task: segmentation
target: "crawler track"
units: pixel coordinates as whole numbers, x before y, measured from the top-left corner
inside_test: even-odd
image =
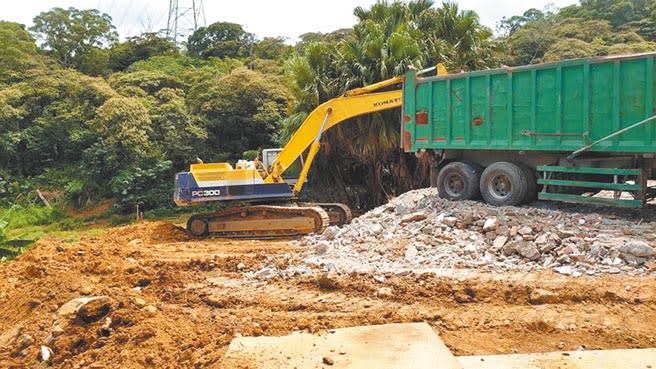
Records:
[[[331,226],[335,225],[339,226],[350,223],[352,219],[352,213],[350,209],[347,205],[340,203],[302,203],[301,205],[305,207],[309,206],[314,207],[320,207],[326,211],[330,219],[330,224]]]
[[[296,207],[259,205],[234,208],[230,208],[219,212],[194,215],[187,221],[187,230],[196,237],[205,237],[209,236],[218,237],[243,238],[281,238],[298,236],[313,233],[322,233],[330,223],[329,214],[319,206]]]

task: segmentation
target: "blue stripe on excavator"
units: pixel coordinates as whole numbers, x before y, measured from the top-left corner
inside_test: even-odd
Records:
[[[286,183],[270,183],[228,186],[206,187],[200,187],[191,173],[187,172],[176,173],[174,200],[178,206],[186,206],[213,202],[235,200],[247,201],[252,200],[272,199],[285,200],[293,198],[292,188]]]

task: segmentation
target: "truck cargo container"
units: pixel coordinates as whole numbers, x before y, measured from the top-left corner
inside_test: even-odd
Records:
[[[426,77],[421,77],[411,70],[406,74],[403,89],[402,144],[405,151],[431,156],[431,184],[438,188],[440,196],[455,200],[472,199],[481,195],[489,203],[497,205],[515,205],[535,198],[573,202],[609,204],[630,207],[641,207],[654,196],[646,181],[654,177],[656,146],[654,79],[656,52],[632,55],[586,58],[551,63]],[[612,196],[600,197],[592,195],[603,190],[611,191]]]

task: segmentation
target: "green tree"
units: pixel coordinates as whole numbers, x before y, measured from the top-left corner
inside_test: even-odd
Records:
[[[42,172],[45,168],[72,163],[80,159],[81,153],[93,140],[93,135],[87,124],[95,118],[95,110],[107,100],[118,95],[103,80],[82,75],[76,71],[55,68],[46,73],[38,74],[0,90],[0,165],[18,175],[36,175]]]
[[[97,109],[95,119],[90,122],[92,129],[96,132],[100,142],[109,153],[109,160],[116,163],[120,167],[126,167],[140,163],[142,159],[150,156],[151,150],[151,143],[149,136],[152,131],[152,123],[148,111],[138,99],[126,97],[112,97]]]
[[[170,40],[160,36],[156,33],[145,33],[140,36],[128,38],[125,42],[114,44],[110,50],[109,63],[109,68],[115,71],[122,71],[126,69],[135,62],[148,59],[155,56],[173,56],[178,55],[179,51],[175,43]]]
[[[520,16],[517,15],[508,17],[503,17],[498,25],[498,29],[508,36],[513,34],[526,24],[530,22],[541,20],[545,18],[545,13],[535,8],[531,8],[526,11]]]
[[[558,40],[558,37],[551,32],[554,23],[547,19],[541,19],[527,24],[519,29],[506,39],[507,55],[502,60],[505,64],[512,65],[521,65],[539,62],[552,45]]]
[[[655,34],[656,24],[653,9],[656,9],[656,0],[583,0],[580,4],[563,8],[556,12],[544,11],[545,17],[530,19],[513,25],[518,26],[502,40],[508,50],[503,60],[506,64],[517,65],[573,58],[622,53],[655,50],[656,44],[650,42]]]
[[[285,42],[285,38],[281,37],[266,37],[256,42],[253,49],[253,56],[262,59],[266,59],[277,60],[289,55],[293,49],[293,47],[286,44]]]
[[[207,146],[204,159],[219,161],[240,159],[244,150],[270,147],[274,144],[272,138],[278,127],[279,121],[285,116],[290,98],[289,93],[281,79],[273,76],[266,76],[257,71],[252,71],[245,68],[237,68],[229,74],[222,77],[217,80],[210,80],[196,87],[202,92],[198,94],[196,105],[196,111],[202,118],[204,126],[208,134]]]
[[[161,156],[171,161],[175,169],[181,170],[190,162],[194,160],[204,145],[204,141],[207,137],[206,131],[201,127],[199,118],[191,113],[185,98],[188,87],[180,78],[155,71],[143,70],[129,73],[116,73],[110,79],[111,85],[124,96],[137,98],[148,111],[151,130],[148,136],[153,149]]]
[[[302,54],[307,46],[314,43],[322,43],[328,45],[336,45],[343,40],[345,40],[353,37],[353,28],[345,28],[343,29],[339,29],[335,31],[327,33],[315,32],[311,32],[305,33],[299,36],[299,42],[295,46],[296,51]]]
[[[196,30],[193,34],[189,36],[187,44],[189,55],[200,56],[207,58],[212,56],[222,58],[228,57],[231,58],[243,57],[251,54],[251,48],[254,42],[254,35],[245,31],[240,24],[224,22],[216,22],[206,27],[202,27]]]
[[[491,30],[480,23],[478,15],[474,11],[468,10],[460,10],[456,3],[444,2],[435,12],[438,20],[437,29],[437,34],[433,34],[433,38],[445,40],[450,48],[446,59],[447,67],[463,68],[467,70],[476,70],[496,65],[494,58],[494,44],[491,42],[492,34]]]
[[[30,34],[26,31],[22,25],[10,22],[0,21],[0,83],[6,83],[17,82],[25,77],[28,70],[39,67],[43,67],[43,62],[37,51],[36,45]]]
[[[34,18],[34,24],[30,29],[41,44],[41,47],[67,67],[79,68],[92,51],[114,43],[118,37],[111,22],[111,17],[96,10],[79,10],[72,7],[67,9],[59,8],[54,8],[49,11],[41,13]]]
[[[557,41],[552,47],[551,46],[540,60],[542,62],[548,62],[592,56],[605,54],[607,49],[603,46],[596,48],[591,44],[581,40],[573,38],[568,38]]]

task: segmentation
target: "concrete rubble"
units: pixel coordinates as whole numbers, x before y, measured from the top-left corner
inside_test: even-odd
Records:
[[[656,224],[595,211],[577,212],[570,206],[563,210],[553,204],[536,203],[532,206],[514,207],[493,207],[477,201],[452,202],[438,198],[436,189],[421,189],[406,193],[364,214],[341,228],[331,226],[322,235],[310,235],[296,242],[307,247],[307,252],[299,257],[290,255],[290,267],[286,270],[276,270],[270,266],[252,274],[254,278],[267,279],[275,275],[289,273],[311,274],[317,271],[393,273],[421,272],[457,268],[471,268],[494,271],[529,271],[539,269],[551,269],[558,273],[573,276],[622,273],[629,274],[656,274]]]

